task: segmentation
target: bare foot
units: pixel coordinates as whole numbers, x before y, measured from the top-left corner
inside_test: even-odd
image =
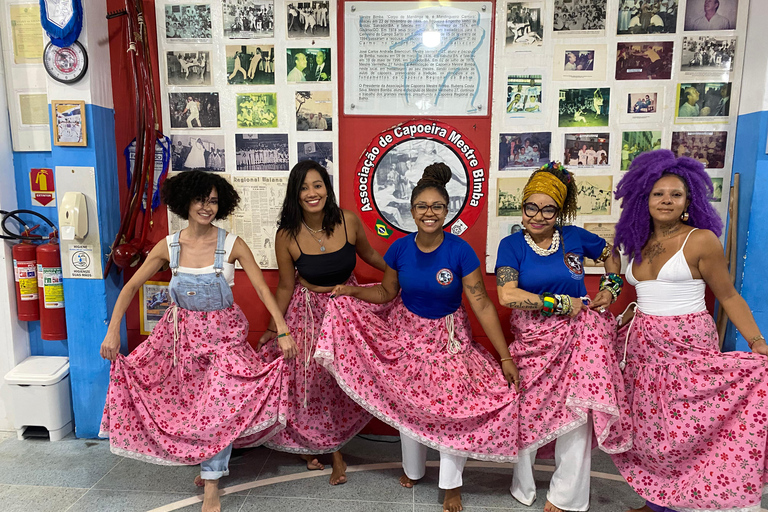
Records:
[[[642,507],[635,509],[630,509],[626,512],[654,512],[653,509],[651,509],[647,504]]]
[[[547,500],[544,507],[544,511],[547,512],[563,512],[561,509],[555,506]]]
[[[194,480],[194,484],[198,487],[204,487],[205,483],[205,479],[204,481],[199,475],[197,475]]]
[[[347,466],[342,457],[341,453],[337,451],[333,453],[332,469],[332,473],[330,479],[330,485],[338,485],[343,484],[347,482],[346,472]]]
[[[322,470],[325,468],[323,464],[321,464],[315,456],[311,455],[300,455],[301,459],[307,462],[307,470]]]
[[[218,480],[205,480],[204,487],[205,488],[202,508],[202,512],[221,512],[221,506],[219,497]]]
[[[399,481],[401,485],[402,486],[406,488],[411,488],[419,482],[419,480],[413,480],[411,479],[406,475],[405,474],[400,477]]]
[[[446,490],[443,506],[443,512],[458,512],[463,510],[463,507],[461,499],[460,487],[458,488]]]

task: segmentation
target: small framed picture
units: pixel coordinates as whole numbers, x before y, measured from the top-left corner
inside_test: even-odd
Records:
[[[87,146],[85,108],[85,101],[52,101],[52,108],[54,145],[61,146]]]
[[[171,305],[171,298],[168,290],[169,282],[148,281],[139,289],[140,293],[141,316],[140,314],[140,334],[145,335],[149,335],[162,318],[165,312]]]

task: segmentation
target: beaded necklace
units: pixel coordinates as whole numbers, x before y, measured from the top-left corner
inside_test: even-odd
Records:
[[[527,231],[525,232],[524,237],[527,243],[535,253],[541,256],[548,256],[555,253],[559,249],[560,241],[560,235],[558,230],[555,230],[552,237],[552,241],[549,249],[544,249],[537,245]]]

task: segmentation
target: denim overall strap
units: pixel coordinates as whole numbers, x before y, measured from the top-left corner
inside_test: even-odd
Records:
[[[224,249],[226,237],[226,232],[223,228],[218,228],[217,240],[217,244],[215,252],[215,259],[213,267],[216,273],[217,277],[221,275],[223,269],[224,257],[226,253],[225,249]]]
[[[172,239],[170,246],[171,253],[170,254],[170,268],[174,277],[177,273],[179,265],[180,253],[180,246],[179,239],[180,231],[178,231],[173,234]]]

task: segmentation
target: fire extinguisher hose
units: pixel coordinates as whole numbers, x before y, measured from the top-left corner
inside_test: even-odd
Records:
[[[32,229],[22,219],[18,217],[18,214],[32,215],[40,218],[49,225],[55,237],[57,233],[57,228],[50,219],[35,211],[23,209],[17,209],[19,210],[8,211],[0,210],[0,215],[2,215],[2,219],[0,222],[0,226],[5,234],[5,235],[0,234],[0,238],[14,240],[26,240],[33,241],[42,239],[42,235],[30,235],[18,234],[11,232],[6,226],[7,219],[13,219],[23,226],[25,230],[24,233],[28,233]]]

